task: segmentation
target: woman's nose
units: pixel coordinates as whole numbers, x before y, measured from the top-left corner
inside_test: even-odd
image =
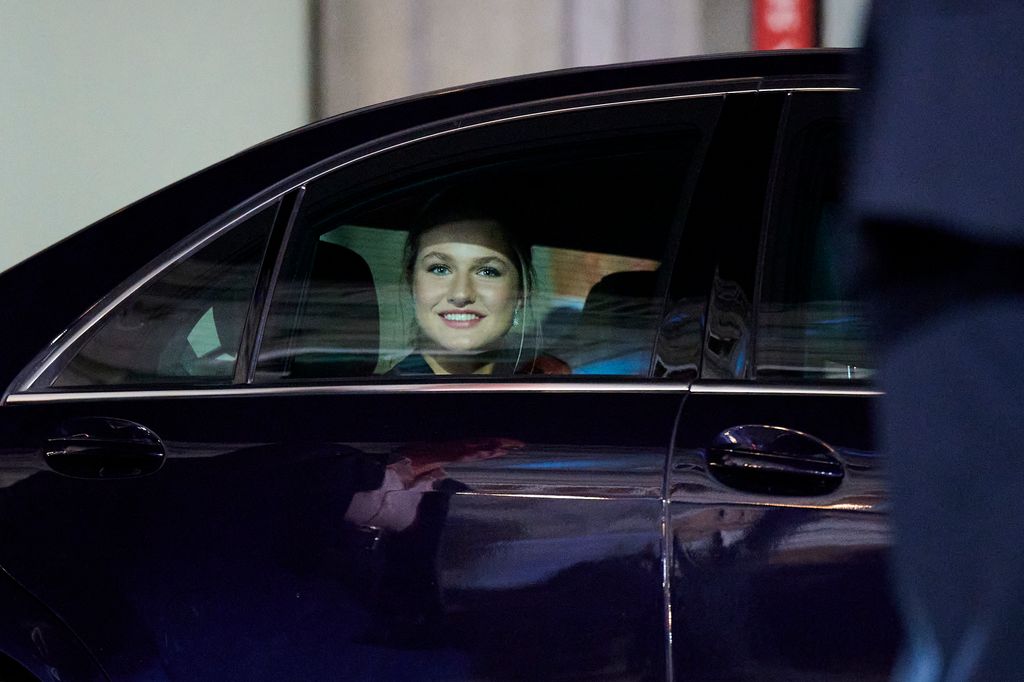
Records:
[[[475,301],[475,292],[471,278],[468,274],[459,273],[452,278],[447,300],[449,303],[458,307],[463,307],[472,303]]]

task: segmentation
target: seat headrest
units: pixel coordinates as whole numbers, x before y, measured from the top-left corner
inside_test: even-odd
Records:
[[[646,312],[654,295],[657,283],[657,273],[653,271],[626,271],[613,273],[604,277],[591,288],[584,305],[584,315],[597,313],[615,315],[630,315]]]
[[[594,285],[588,294],[581,314],[578,332],[578,346],[575,358],[570,363],[577,373],[624,374],[646,374],[649,368],[662,308],[662,300],[656,297],[658,271],[628,271],[609,274]]]
[[[317,245],[307,291],[293,338],[290,376],[309,378],[364,376],[372,373],[377,364],[379,349],[379,308],[373,276],[369,266],[359,254],[349,248],[321,240]]]

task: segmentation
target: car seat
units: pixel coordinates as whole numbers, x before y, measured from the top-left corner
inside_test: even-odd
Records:
[[[660,320],[663,301],[656,294],[659,273],[655,271],[627,271],[608,274],[592,287],[585,301],[578,327],[576,351],[569,361],[575,374],[645,375],[649,372]]]
[[[320,240],[316,247],[312,269],[291,337],[286,376],[297,378],[335,378],[369,376],[376,367],[379,353],[379,307],[373,275],[368,264],[358,253],[346,247]]]

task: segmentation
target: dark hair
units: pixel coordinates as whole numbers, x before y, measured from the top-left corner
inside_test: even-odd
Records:
[[[403,270],[407,285],[411,285],[413,273],[423,234],[436,227],[448,223],[472,220],[486,220],[497,225],[505,242],[514,254],[513,265],[517,271],[525,304],[532,293],[535,276],[533,270],[531,249],[513,211],[495,199],[491,192],[479,188],[463,187],[447,189],[434,195],[426,204],[410,230],[406,240],[403,256]]]

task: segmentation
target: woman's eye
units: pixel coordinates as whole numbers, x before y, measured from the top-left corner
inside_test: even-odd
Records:
[[[450,274],[451,270],[447,265],[439,264],[434,264],[427,266],[427,272],[432,274],[439,275],[445,275]]]
[[[478,274],[487,277],[502,277],[502,272],[496,268],[492,267],[484,267],[478,270]]]

